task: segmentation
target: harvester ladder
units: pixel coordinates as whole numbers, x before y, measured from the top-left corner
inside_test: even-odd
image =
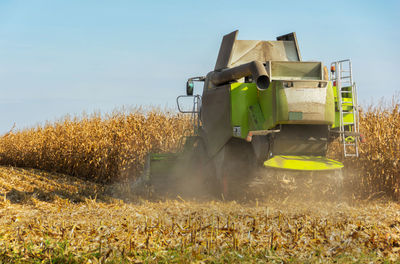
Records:
[[[356,137],[349,137],[346,132],[354,132],[354,134],[359,134],[359,116],[357,100],[357,94],[356,85],[353,81],[352,72],[352,65],[350,59],[346,60],[336,61],[331,64],[331,68],[334,67],[333,71],[331,70],[330,79],[336,83],[337,98],[338,102],[340,125],[339,127],[340,137],[343,147],[345,157],[358,157],[359,153],[358,145],[358,141]],[[348,114],[352,114],[353,119],[349,120],[344,117]],[[347,131],[346,128],[350,128]]]

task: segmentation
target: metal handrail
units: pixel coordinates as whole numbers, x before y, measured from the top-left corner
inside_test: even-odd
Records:
[[[200,117],[199,119],[201,104],[201,96],[199,95],[180,95],[182,96],[178,96],[176,100],[178,109],[180,113],[184,113],[185,114],[187,113],[192,114],[191,119],[193,127],[194,132],[196,133],[197,130],[200,126]],[[189,97],[193,97],[193,107],[191,111],[186,111],[181,109],[179,103],[180,98],[186,98]]]
[[[199,113],[200,109],[198,106],[199,101],[201,104],[201,96],[199,95],[192,95],[194,96],[188,95],[179,95],[176,100],[178,109],[180,113]],[[187,98],[189,97],[193,97],[193,109],[190,111],[186,111],[181,109],[179,103],[180,98]]]

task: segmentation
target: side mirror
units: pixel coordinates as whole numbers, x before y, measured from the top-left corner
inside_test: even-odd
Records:
[[[194,86],[194,82],[192,80],[188,80],[186,84],[186,93],[188,96],[192,96],[193,94]]]

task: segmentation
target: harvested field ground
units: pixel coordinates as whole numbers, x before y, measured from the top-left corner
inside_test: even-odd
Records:
[[[0,262],[95,263],[116,263],[125,262],[148,263],[177,263],[188,262],[221,263],[246,262],[257,263],[306,262],[359,263],[399,261],[400,247],[400,204],[380,201],[371,202],[350,200],[339,203],[317,203],[276,201],[243,203],[216,201],[184,201],[180,199],[156,202],[138,200],[128,203],[106,195],[103,186],[60,174],[51,174],[39,171],[2,167],[0,187]]]

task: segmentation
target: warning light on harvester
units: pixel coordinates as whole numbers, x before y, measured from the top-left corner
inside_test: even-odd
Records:
[[[335,66],[331,66],[331,73],[334,73],[335,71]]]

